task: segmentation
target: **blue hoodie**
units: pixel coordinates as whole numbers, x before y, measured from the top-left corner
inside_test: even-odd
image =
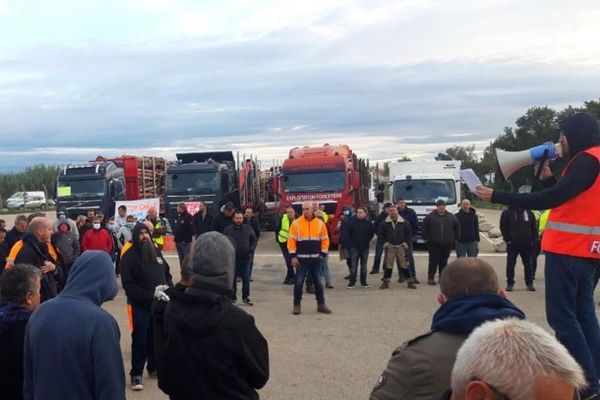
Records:
[[[449,333],[464,334],[470,334],[473,330],[484,322],[499,319],[514,318],[525,319],[525,314],[510,301],[496,294],[490,294],[482,293],[465,296],[450,300],[443,304],[434,315],[431,329]]]
[[[120,333],[116,320],[99,306],[116,296],[118,289],[112,261],[109,255],[100,251],[87,251],[78,258],[72,268],[64,290],[55,298],[44,303],[37,308],[29,321],[25,339],[24,398],[40,400],[118,400],[125,399],[125,375],[120,346]]]

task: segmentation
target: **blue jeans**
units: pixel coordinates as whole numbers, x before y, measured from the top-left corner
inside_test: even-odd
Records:
[[[321,259],[320,274],[321,278],[324,279],[326,284],[331,284],[331,279],[332,279],[328,262],[328,254],[327,256]]]
[[[233,282],[233,300],[237,300],[237,277],[242,277],[242,299],[244,300],[249,298],[250,293],[249,262],[248,257],[243,259],[236,259],[235,264],[235,272]]]
[[[191,243],[187,242],[176,242],[176,247],[179,259],[180,264],[182,263],[184,258],[189,254],[191,246]]]
[[[351,250],[351,268],[349,282],[352,285],[356,284],[358,265],[360,261],[360,280],[362,285],[366,285],[367,283],[366,279],[367,275],[367,265],[369,252],[369,248],[363,249],[353,247],[349,250]]]
[[[318,305],[321,305],[325,303],[324,298],[323,287],[319,278],[321,263],[321,258],[316,258],[314,259],[299,259],[299,264],[296,269],[294,289],[294,305],[300,305],[302,298],[302,293],[303,287],[307,274],[310,274],[315,288],[315,293]]]
[[[463,257],[477,257],[479,251],[478,250],[478,242],[474,241],[476,242],[456,242],[456,253],[458,258]]]
[[[600,386],[598,382],[600,375],[600,328],[597,319],[593,294],[595,277],[600,266],[600,260],[596,260],[563,255],[547,252],[545,269],[546,303],[547,321],[555,332],[557,338],[567,349],[584,370],[588,385],[584,397],[600,392]]]
[[[383,239],[380,240],[378,236],[376,243],[375,251],[374,262],[372,269],[372,271],[379,272],[382,258],[384,251],[384,243],[385,243]]]

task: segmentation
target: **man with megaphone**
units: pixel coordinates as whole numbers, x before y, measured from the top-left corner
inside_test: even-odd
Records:
[[[557,337],[585,370],[588,387],[581,395],[581,399],[600,399],[600,329],[596,315],[593,297],[597,274],[600,270],[600,128],[596,119],[587,113],[578,113],[560,121],[560,146],[564,157],[569,159],[560,180],[555,180],[548,165],[544,165],[540,175],[546,187],[543,191],[528,193],[512,193],[496,190],[483,186],[478,187],[476,193],[482,199],[523,209],[551,209],[543,236],[542,247],[546,255],[545,267],[546,311],[548,323],[555,331]]]

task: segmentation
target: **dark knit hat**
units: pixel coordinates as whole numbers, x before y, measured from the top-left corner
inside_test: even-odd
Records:
[[[201,234],[196,241],[192,255],[191,262],[191,269],[194,275],[194,279],[226,290],[232,290],[233,279],[235,264],[235,250],[230,240],[224,235],[215,231]]]

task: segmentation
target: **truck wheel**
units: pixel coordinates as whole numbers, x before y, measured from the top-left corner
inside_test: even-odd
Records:
[[[41,210],[45,211],[47,209],[47,205],[46,204],[42,204],[40,208]]]

